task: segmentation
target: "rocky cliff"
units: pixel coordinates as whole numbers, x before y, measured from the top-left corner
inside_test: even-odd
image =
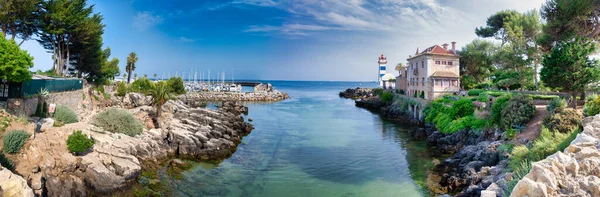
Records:
[[[146,162],[153,162],[173,156],[177,156],[205,160],[219,160],[229,157],[236,149],[243,136],[249,134],[253,127],[245,121],[240,114],[248,109],[232,103],[226,104],[219,110],[214,110],[189,107],[179,100],[167,102],[163,109],[166,113],[158,121],[161,127],[147,129],[141,134],[133,137],[118,133],[108,132],[84,122],[66,125],[58,128],[48,128],[44,132],[37,134],[35,139],[31,140],[29,147],[25,147],[16,169],[18,173],[23,175],[36,194],[46,194],[50,196],[89,196],[114,192],[137,180]],[[96,142],[92,151],[78,156],[69,153],[66,146],[66,139],[74,130],[81,130],[86,134],[91,135]],[[151,106],[141,106],[129,110],[138,118],[147,119],[153,112]],[[131,99],[133,106],[144,104],[145,96],[138,99]],[[138,95],[130,95],[130,98],[135,97]]]
[[[543,160],[533,163],[530,172],[521,180],[517,184],[510,195],[515,197],[562,196],[586,196],[593,197],[600,196],[600,114],[593,117],[587,117],[583,122],[583,132],[577,135],[577,136],[564,151],[555,153]]]

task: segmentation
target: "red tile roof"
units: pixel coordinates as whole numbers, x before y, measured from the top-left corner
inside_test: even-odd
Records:
[[[449,49],[445,49],[437,44],[426,49],[419,53],[414,56],[407,58],[410,59],[423,55],[428,54],[440,55],[453,56],[458,56],[458,54]],[[417,47],[417,51],[418,53],[418,49]]]

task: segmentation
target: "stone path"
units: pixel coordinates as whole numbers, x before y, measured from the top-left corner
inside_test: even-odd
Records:
[[[541,131],[543,118],[548,114],[548,112],[546,108],[546,105],[536,105],[536,110],[535,115],[529,122],[524,130],[517,134],[513,140],[515,145],[523,145],[528,143],[534,140],[539,136]]]

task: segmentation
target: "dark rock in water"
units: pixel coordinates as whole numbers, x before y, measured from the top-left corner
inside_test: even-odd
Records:
[[[494,175],[491,174],[492,169],[490,166],[498,166],[493,168],[500,168],[493,170],[495,174],[499,174],[504,165],[498,165],[500,160],[500,153],[497,148],[500,142],[494,142],[484,141],[474,145],[466,145],[452,156],[434,167],[433,171],[442,175],[442,179],[439,183],[442,187],[446,187],[451,192],[460,192],[457,196],[479,196],[481,191],[486,189],[491,184],[494,182]]]
[[[415,129],[409,130],[409,135],[413,137],[413,139],[418,140],[423,140],[427,139],[428,135],[427,136],[426,129],[424,128],[419,128]]]
[[[362,88],[358,87],[354,89],[352,89],[350,88],[346,90],[339,93],[339,96],[345,98],[357,99],[360,98],[365,98],[373,96],[373,89],[367,88]]]
[[[364,99],[360,99],[355,101],[355,105],[358,107],[360,107],[373,110],[379,110],[386,105],[377,97],[372,97],[370,98]]]

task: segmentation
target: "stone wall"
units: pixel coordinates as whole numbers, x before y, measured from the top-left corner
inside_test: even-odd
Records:
[[[511,193],[511,197],[521,197],[526,196],[530,197],[543,196],[600,196],[600,115],[584,119],[583,124],[584,130],[571,143],[564,151],[555,153],[543,160],[533,163],[530,172],[521,180],[517,184]]]
[[[49,104],[54,103],[58,105],[63,105],[68,107],[74,111],[78,111],[81,107],[81,103],[83,102],[83,90],[76,90],[78,91],[73,91],[54,93],[50,93],[46,99],[46,102]],[[8,100],[8,112],[16,116],[20,116],[24,115],[26,116],[30,116],[34,114],[36,110],[38,102],[38,97],[34,97],[30,98],[17,98]]]

